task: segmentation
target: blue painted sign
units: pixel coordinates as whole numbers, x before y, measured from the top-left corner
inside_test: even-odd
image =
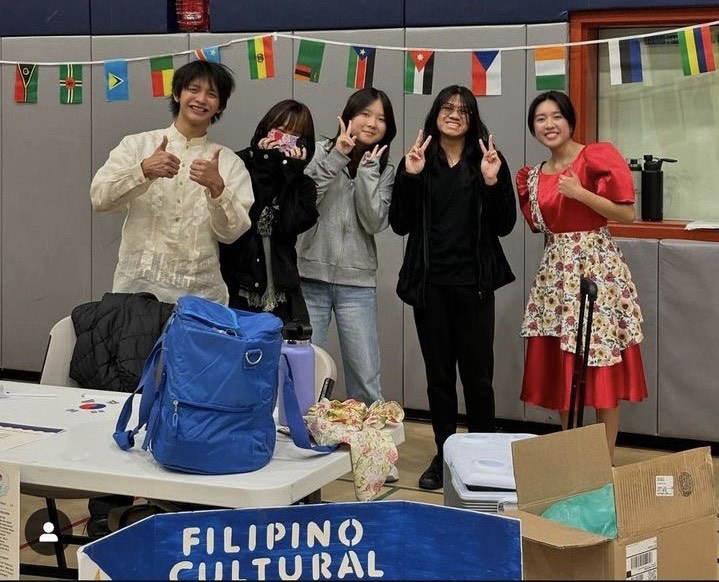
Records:
[[[404,501],[378,501],[361,503],[335,503],[260,509],[215,510],[155,515],[81,548],[78,555],[80,579],[187,580],[251,580],[274,579],[329,580],[389,579],[418,580],[521,580],[521,522],[511,518],[461,509]]]

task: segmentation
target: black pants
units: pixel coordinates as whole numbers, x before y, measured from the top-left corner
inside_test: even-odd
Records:
[[[428,283],[425,290],[425,308],[414,308],[414,318],[426,371],[428,400],[435,440],[439,456],[443,455],[443,444],[448,437],[456,432],[458,415],[457,368],[462,385],[467,415],[468,431],[473,432],[495,432],[495,407],[493,385],[493,351],[495,302],[493,293],[483,293],[480,298],[475,286],[444,286]]]
[[[279,304],[272,312],[286,324],[293,321],[307,324],[310,322],[308,310],[300,289],[287,292],[287,301]],[[260,310],[256,307],[250,306],[246,298],[235,294],[230,294],[229,306],[233,308],[245,311],[256,312]]]

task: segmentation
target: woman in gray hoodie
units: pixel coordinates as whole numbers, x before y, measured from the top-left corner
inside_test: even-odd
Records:
[[[339,119],[339,128],[334,138],[318,142],[315,155],[305,171],[316,183],[319,218],[315,225],[299,237],[297,247],[302,292],[306,302],[313,331],[312,342],[320,346],[325,346],[333,311],[336,319],[346,386],[347,396],[368,404],[383,399],[380,384],[380,359],[377,326],[376,274],[378,263],[374,235],[387,228],[395,169],[389,162],[389,146],[396,134],[396,125],[391,101],[383,91],[366,87],[350,96]]]

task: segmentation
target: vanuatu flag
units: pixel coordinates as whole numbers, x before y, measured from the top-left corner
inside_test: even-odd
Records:
[[[59,81],[60,91],[59,98],[61,104],[81,104],[83,100],[83,77],[82,65],[71,64],[59,65]]]
[[[703,73],[714,71],[716,69],[710,35],[710,28],[707,24],[696,28],[688,28],[683,30],[678,33],[683,72],[685,76],[696,75]]]
[[[174,74],[174,68],[173,59],[171,55],[165,56],[150,58],[153,97],[167,97],[172,95],[172,81]]]
[[[261,37],[256,37],[247,41],[250,78],[254,80],[270,78],[274,77],[274,69],[273,40],[272,36],[265,36]]]
[[[404,83],[404,92],[411,94],[423,94],[428,95],[432,93],[433,68],[434,58],[434,52],[427,50],[415,50],[406,52],[406,59]]]
[[[372,48],[357,46],[349,46],[349,53],[347,77],[346,87],[360,89],[372,86],[376,51]]]
[[[15,90],[15,103],[37,103],[38,73],[38,69],[37,64],[24,64],[18,63],[16,67]]]
[[[294,75],[295,80],[317,83],[319,80],[325,45],[323,42],[306,40],[301,40],[300,44],[298,57],[295,68]]]

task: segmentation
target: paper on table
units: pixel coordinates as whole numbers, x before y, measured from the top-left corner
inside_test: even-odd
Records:
[[[693,221],[686,224],[685,229],[688,230],[719,229],[719,221]]]
[[[0,464],[0,580],[19,580],[20,515],[20,487],[19,470],[16,466]]]
[[[4,427],[0,426],[0,451],[7,450],[25,444],[46,438],[57,432],[25,430],[27,429]]]

